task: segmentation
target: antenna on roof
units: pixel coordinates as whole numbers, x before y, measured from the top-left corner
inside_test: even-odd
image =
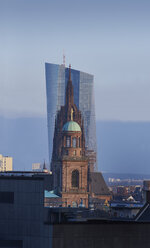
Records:
[[[65,58],[66,60],[65,54],[63,49],[63,64],[65,67]]]

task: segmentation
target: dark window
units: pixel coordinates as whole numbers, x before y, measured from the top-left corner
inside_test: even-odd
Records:
[[[0,192],[0,203],[14,203],[14,192]]]
[[[76,147],[76,142],[77,144],[75,136],[72,140],[72,146],[75,147]]]
[[[70,136],[67,136],[66,139],[66,147],[70,147]]]
[[[72,173],[72,187],[76,187],[79,188],[79,171],[78,170],[74,170]]]
[[[79,148],[81,146],[80,141],[80,136],[79,139]]]
[[[23,243],[22,240],[0,240],[0,247],[4,247],[11,248],[11,247],[18,248],[22,248],[23,247]]]

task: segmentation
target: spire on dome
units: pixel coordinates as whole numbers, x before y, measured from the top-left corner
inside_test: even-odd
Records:
[[[66,90],[66,105],[69,106],[70,105],[71,107],[74,103],[73,88],[71,77],[71,64],[69,64],[69,76],[67,85]]]
[[[71,78],[71,64],[69,64],[69,80],[67,81],[72,81]]]

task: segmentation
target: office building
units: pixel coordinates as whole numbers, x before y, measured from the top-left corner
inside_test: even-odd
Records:
[[[13,158],[12,157],[4,156],[1,154],[0,155],[0,171],[12,171],[13,165]]]
[[[94,90],[94,80],[93,75],[83,72],[77,70],[71,69],[72,82],[74,89],[74,102],[79,110],[80,110],[83,118],[84,123],[85,141],[85,146],[87,151],[91,151],[89,152],[96,157],[94,159],[92,156],[92,161],[94,161],[94,166],[93,170],[97,171],[96,153],[97,149],[96,140],[96,128],[95,113]],[[65,94],[66,86],[68,81],[69,73],[69,69],[62,65],[47,63],[45,64],[46,74],[46,82],[47,104],[47,112],[48,132],[49,154],[50,161],[51,161],[53,142],[55,122],[57,114],[61,107],[65,105]]]

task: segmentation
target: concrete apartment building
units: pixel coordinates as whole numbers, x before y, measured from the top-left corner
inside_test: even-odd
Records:
[[[0,155],[0,172],[3,171],[12,171],[13,167],[13,158],[12,157],[4,156],[1,154]]]

